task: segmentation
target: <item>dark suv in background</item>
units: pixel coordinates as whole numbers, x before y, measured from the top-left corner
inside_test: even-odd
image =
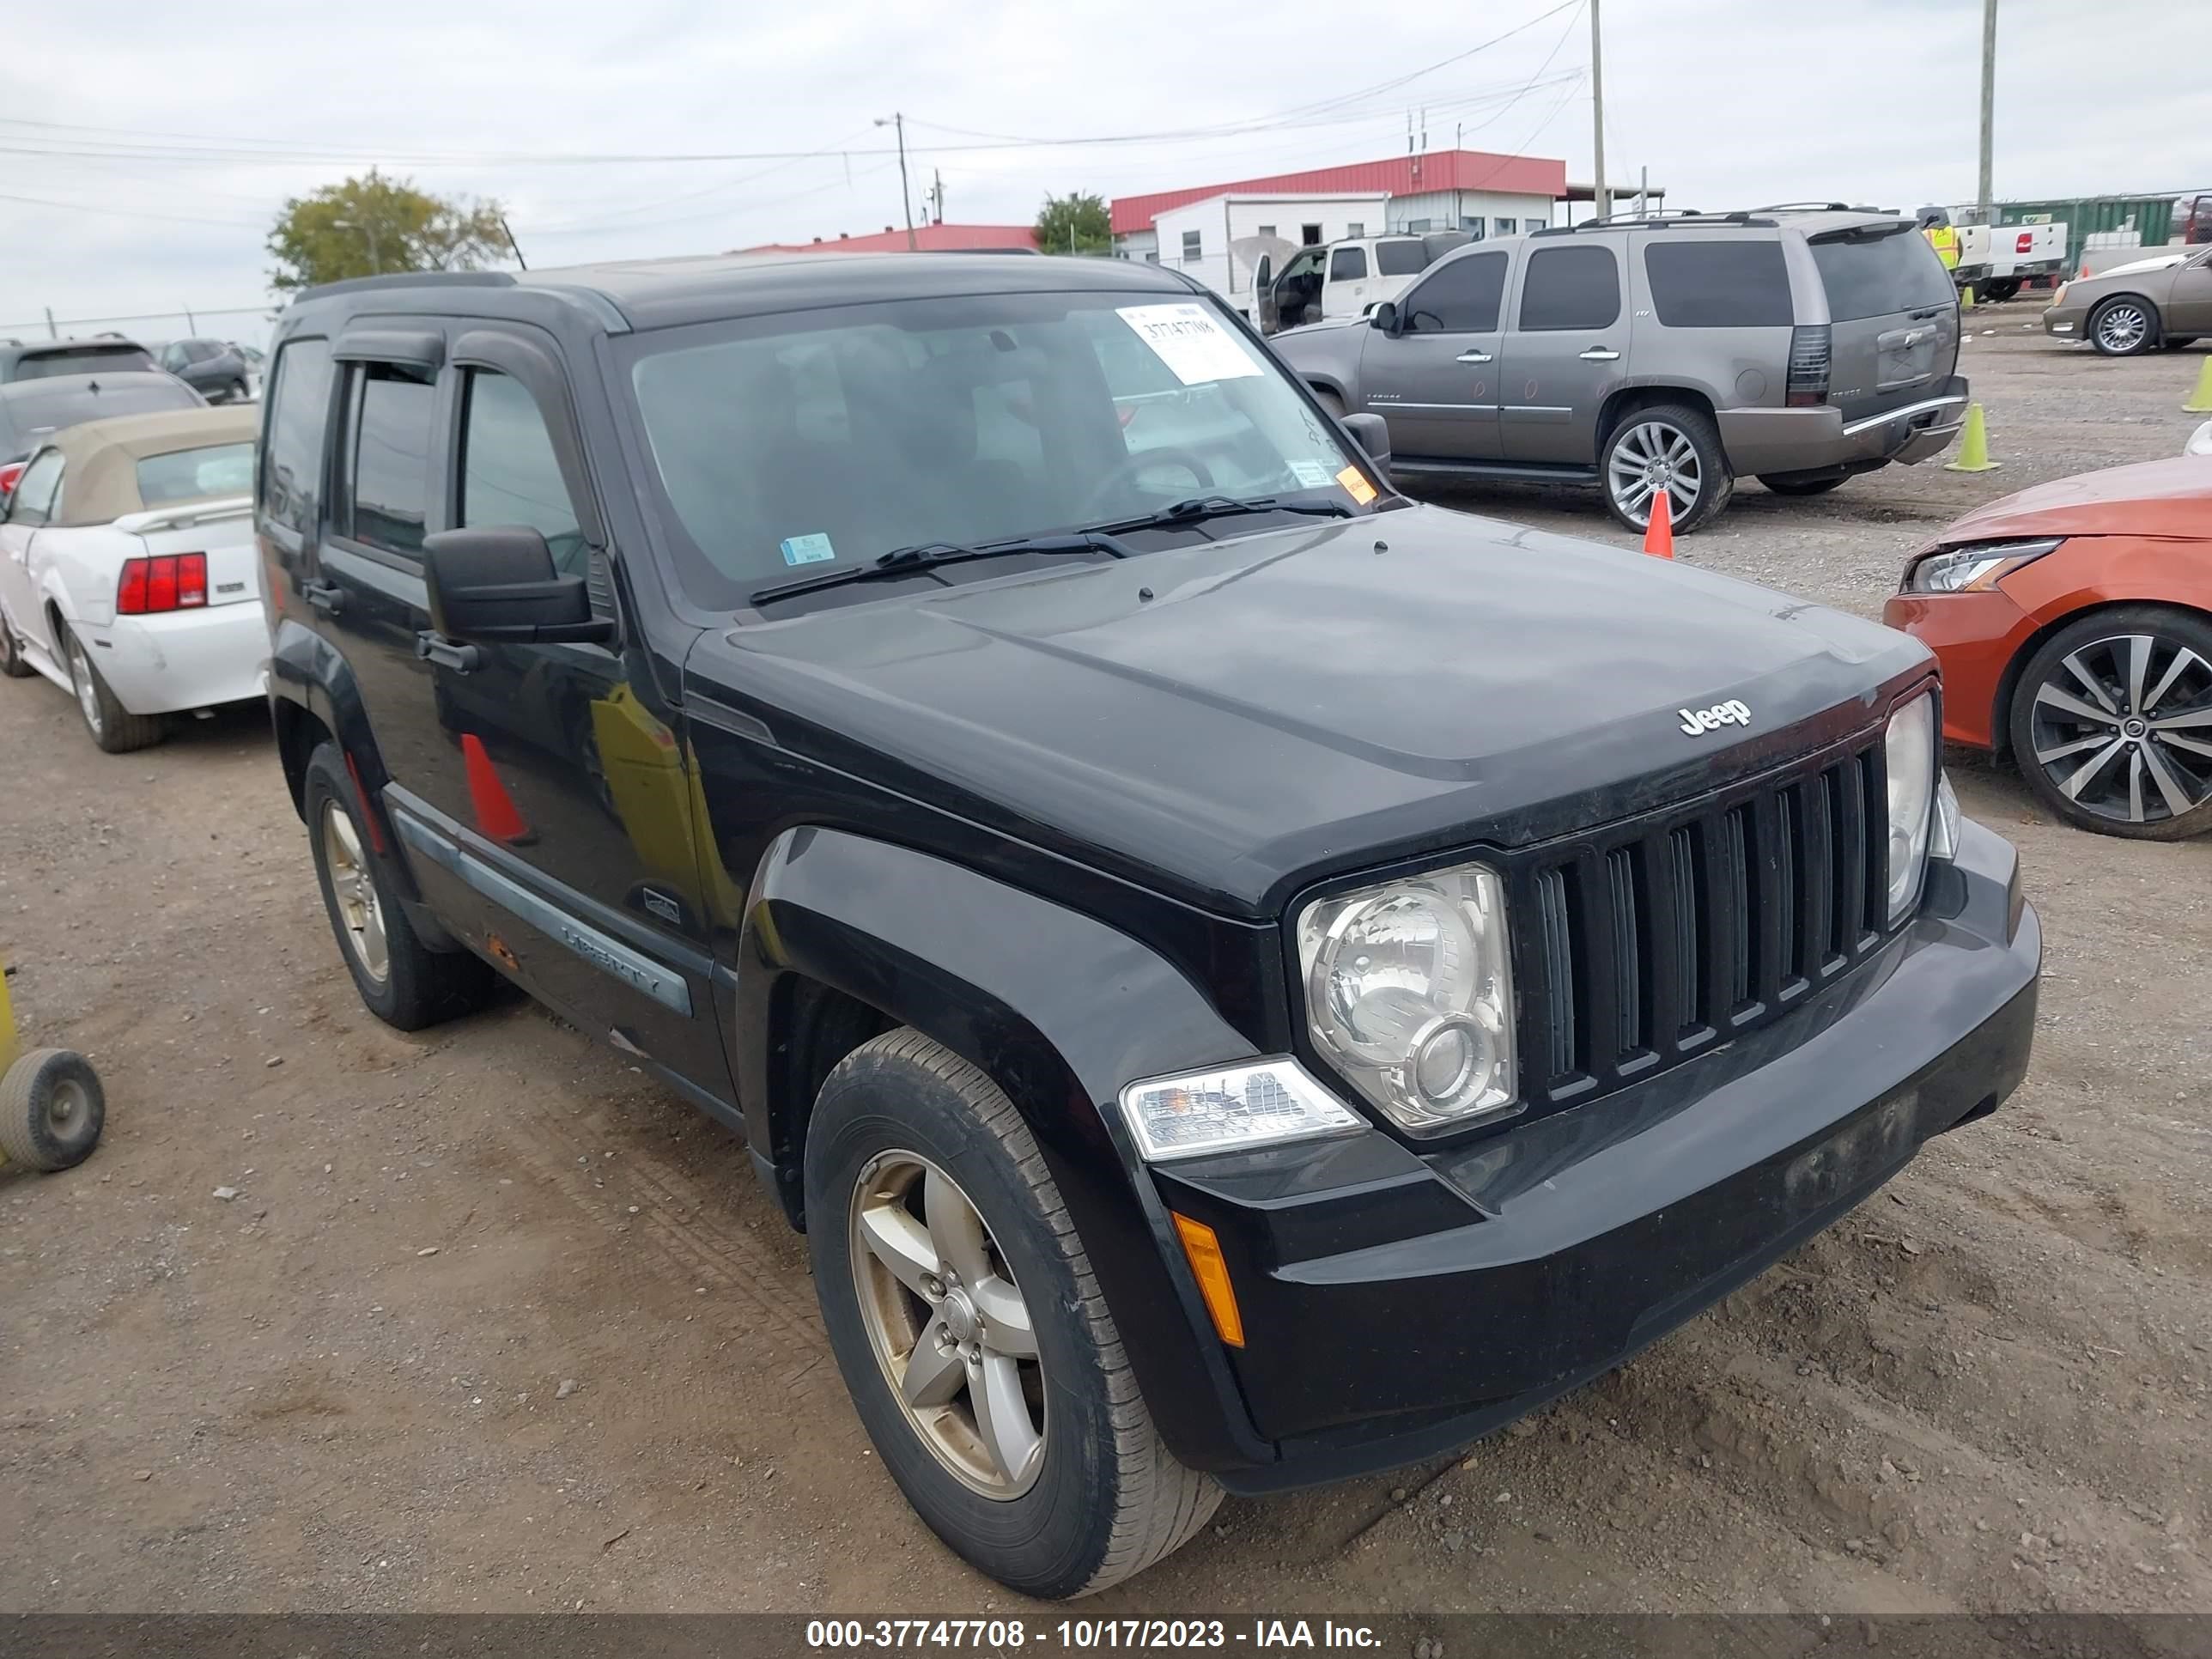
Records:
[[[146,347],[118,336],[27,343],[14,338],[0,341],[0,386],[30,380],[115,374],[151,373],[158,367]]]
[[[1723,510],[1739,476],[1753,475],[1780,495],[1814,495],[1892,461],[1911,464],[1942,452],[1963,425],[1969,389],[1955,370],[1960,331],[1954,285],[1913,220],[1835,205],[1615,219],[1465,247],[1438,262],[1402,295],[1360,321],[1315,325],[1275,337],[1273,348],[1339,411],[1375,411],[1389,422],[1395,465],[1401,474],[1596,483],[1618,520],[1642,531],[1658,489],[1667,489],[1674,529],[1692,532]]]
[[[1407,501],[1389,486],[1381,420],[1330,417],[1235,313],[1180,272],[1095,258],[802,255],[366,279],[301,295],[276,329],[257,507],[277,744],[341,954],[368,1008],[409,1029],[471,1008],[503,973],[728,1127],[811,1251],[814,1291],[850,1396],[891,1477],[953,1549],[1027,1594],[1079,1595],[1141,1570],[1201,1528],[1223,1490],[1261,1493],[1401,1464],[1458,1447],[1619,1363],[1845,1212],[1940,1133],[1998,1107],[2027,1064],[2040,945],[2008,845],[1960,817],[1939,767],[1936,668],[1906,635],[1701,571]]]
[[[245,401],[250,394],[250,372],[247,361],[236,345],[213,338],[191,338],[168,342],[161,350],[159,365],[216,403]]]

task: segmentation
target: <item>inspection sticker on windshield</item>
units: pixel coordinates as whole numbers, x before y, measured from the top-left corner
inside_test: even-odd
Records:
[[[1303,460],[1293,460],[1289,463],[1289,470],[1302,488],[1324,488],[1332,483],[1334,475],[1328,466],[1322,463]]]
[[[817,532],[784,539],[781,544],[781,555],[787,566],[793,566],[833,561],[836,557],[830,538],[827,534]]]
[[[1192,302],[1120,307],[1117,313],[1186,386],[1261,374],[1261,369],[1204,307]]]

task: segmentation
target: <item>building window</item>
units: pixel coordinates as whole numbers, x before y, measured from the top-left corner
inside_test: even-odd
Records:
[[[1410,234],[1419,234],[1429,232],[1433,228],[1433,222],[1431,218],[1425,217],[1409,221],[1405,228]]]
[[[1145,257],[1145,262],[1157,264],[1160,262],[1160,255],[1157,249],[1146,251]]]
[[[1469,234],[1472,240],[1478,240],[1485,239],[1486,221],[1480,216],[1462,216],[1460,229]]]
[[[1276,227],[1271,224],[1263,224],[1257,227],[1257,235],[1272,238],[1277,234]]]
[[[1355,239],[1363,237],[1365,234],[1364,222],[1347,222],[1346,234],[1346,239]]]
[[[1524,220],[1525,229],[1528,233],[1534,234],[1547,228],[1547,221],[1534,217]]]
[[[1182,232],[1182,259],[1187,262],[1199,259],[1202,257],[1201,244],[1201,232],[1197,229]]]
[[[1512,236],[1516,232],[1516,221],[1511,216],[1498,216],[1494,219],[1494,234],[1500,236]]]
[[[1317,222],[1301,225],[1301,245],[1308,246],[1322,246],[1323,240],[1322,226]]]

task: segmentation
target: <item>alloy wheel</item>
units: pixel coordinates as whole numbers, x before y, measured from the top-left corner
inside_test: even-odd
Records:
[[[389,948],[378,894],[353,821],[335,802],[325,800],[322,816],[322,841],[332,896],[349,951],[369,979],[381,985],[390,971]]]
[[[2181,817],[2212,800],[2212,663],[2179,641],[2149,634],[2127,632],[2088,642],[2061,659],[2035,692],[2030,730],[2035,762],[2061,793],[2089,813],[2119,823],[2154,823]]]
[[[970,1490],[988,1498],[1011,1501],[1032,1487],[1042,1467],[1047,1423],[1035,1328],[1021,1290],[972,1200],[947,1172],[918,1154],[892,1151],[872,1158],[857,1179],[851,1206],[851,1257],[861,1320],[893,1394],[919,1437],[944,1467]]]
[[[98,693],[92,670],[81,642],[72,632],[69,642],[69,663],[72,686],[83,718],[96,740],[105,734]]]
[[[1662,485],[1669,495],[1671,521],[1679,526],[1695,507],[1704,481],[1698,450],[1687,433],[1665,421],[1644,421],[1625,428],[1608,448],[1607,486],[1622,513],[1640,525],[1648,524],[1653,500]]]
[[[2142,344],[2149,330],[2149,319],[2142,307],[2130,301],[2109,306],[2100,316],[2097,325],[2097,342],[2108,351],[2118,356],[2131,352]]]

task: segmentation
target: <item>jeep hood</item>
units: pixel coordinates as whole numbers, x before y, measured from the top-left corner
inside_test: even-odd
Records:
[[[778,746],[1226,915],[1273,915],[1298,886],[1326,873],[1444,849],[1526,843],[1691,796],[1873,721],[1885,696],[1927,670],[1924,647],[1890,629],[1687,567],[1439,508],[1417,507],[1269,532],[1165,549],[1123,562],[1059,568],[747,626],[704,639],[687,664],[686,686],[761,719]],[[1734,701],[1750,714],[1692,734],[1683,715]]]

